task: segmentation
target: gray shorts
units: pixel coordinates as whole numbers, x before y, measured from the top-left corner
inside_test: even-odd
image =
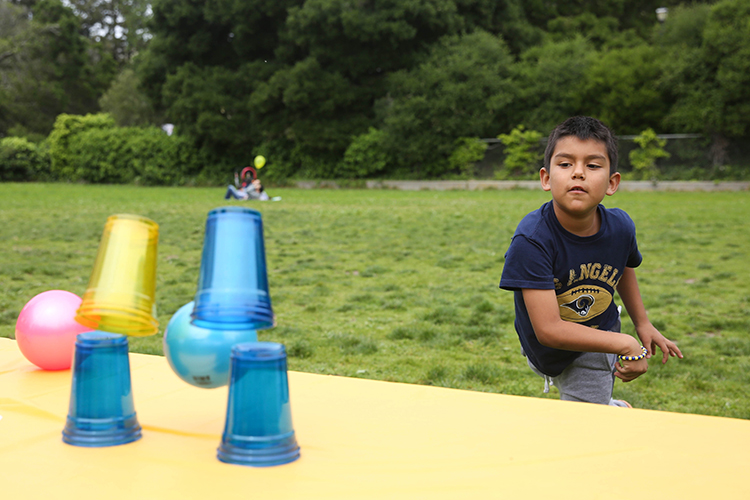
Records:
[[[617,354],[584,352],[559,375],[555,377],[549,377],[540,371],[527,359],[528,364],[533,371],[545,379],[545,392],[549,392],[549,385],[553,385],[558,388],[561,400],[583,402],[616,406],[627,406],[621,402],[613,399],[612,396],[615,379],[615,364],[617,360]],[[621,325],[619,319],[616,326],[611,330],[619,333]]]
[[[555,377],[550,377],[543,374],[527,359],[528,364],[534,372],[543,377],[549,385],[554,385],[560,391],[560,400],[584,402],[616,406],[625,406],[612,398],[613,388],[615,379],[614,368],[617,358],[616,354],[600,353],[591,353],[587,352],[580,356],[559,375]]]

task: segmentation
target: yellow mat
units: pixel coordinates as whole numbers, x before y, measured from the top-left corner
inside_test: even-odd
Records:
[[[226,411],[227,387],[209,390],[188,386],[171,371],[164,357],[130,354],[134,400],[144,437],[135,443],[107,448],[83,448],[63,444],[61,434],[69,404],[71,371],[45,372],[25,361],[14,340],[0,339],[0,498],[5,499],[282,499],[555,499],[592,498],[685,499],[750,499],[750,487],[746,475],[750,469],[750,421],[603,406],[291,372],[289,378],[293,422],[302,455],[298,461],[277,467],[255,468],[220,463],[216,458]]]

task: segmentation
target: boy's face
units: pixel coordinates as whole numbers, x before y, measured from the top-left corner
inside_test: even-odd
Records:
[[[607,149],[604,143],[594,139],[582,140],[575,136],[566,136],[558,140],[551,158],[549,171],[542,167],[540,177],[543,189],[551,192],[555,206],[571,218],[580,219],[591,215],[605,196],[614,194],[619,186],[620,173],[610,174],[610,163]]]

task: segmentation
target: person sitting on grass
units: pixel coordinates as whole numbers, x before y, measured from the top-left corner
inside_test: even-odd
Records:
[[[269,200],[269,196],[262,185],[260,179],[254,179],[250,185],[237,188],[231,184],[229,185],[224,199],[228,199],[233,198],[243,200],[251,199],[252,200],[263,200],[261,201]]]
[[[621,179],[617,169],[618,154],[616,138],[610,129],[596,118],[578,116],[567,119],[551,132],[546,148],[543,167],[540,171],[541,187],[552,194],[552,200],[525,216],[518,226],[506,254],[499,288],[513,291],[516,315],[515,326],[523,352],[531,369],[545,379],[545,393],[551,384],[558,388],[562,400],[587,402],[615,406],[632,407],[628,402],[612,399],[615,376],[629,383],[646,372],[649,360],[658,345],[663,354],[662,363],[666,363],[669,356],[684,357],[677,345],[663,336],[649,321],[639,290],[635,270],[643,261],[636,242],[635,225],[627,213],[619,209],[606,209],[601,203],[605,196],[614,195]],[[615,291],[619,295],[634,325],[640,343],[633,336],[621,333],[619,309],[614,302]]]

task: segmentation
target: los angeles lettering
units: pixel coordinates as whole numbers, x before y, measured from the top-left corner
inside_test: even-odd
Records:
[[[568,287],[575,283],[588,279],[601,281],[615,289],[620,278],[618,276],[619,270],[610,265],[595,263],[589,263],[585,264],[581,264],[578,274],[575,269],[570,269],[569,274]]]

